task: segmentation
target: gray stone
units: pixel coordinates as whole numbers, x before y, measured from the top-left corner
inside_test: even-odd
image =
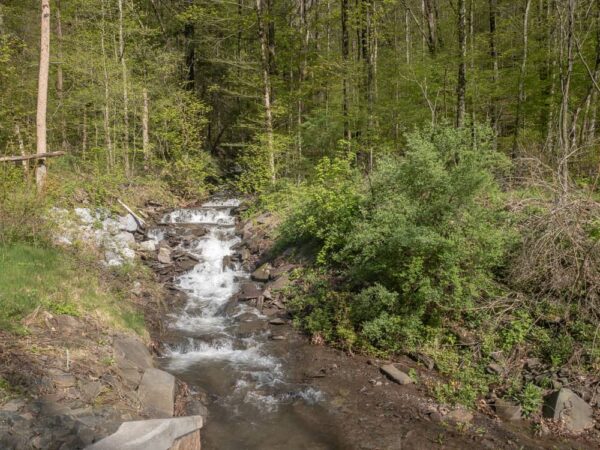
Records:
[[[142,372],[146,369],[154,366],[153,359],[144,343],[137,339],[132,337],[120,337],[114,339],[113,344],[116,365],[122,377],[130,387],[134,388],[138,386],[142,376]]]
[[[275,325],[283,325],[287,322],[284,319],[280,318],[274,318],[269,321],[270,324]]]
[[[543,416],[554,419],[563,423],[566,429],[574,433],[579,433],[594,426],[593,411],[590,405],[569,389],[563,388],[546,397],[543,408]]]
[[[117,245],[121,248],[122,247],[126,247],[133,246],[135,243],[135,238],[133,234],[129,232],[125,231],[122,231],[115,235],[114,240]]]
[[[269,280],[271,268],[269,264],[263,264],[251,274],[251,278],[256,281],[263,282],[265,282]]]
[[[76,215],[77,215],[81,222],[88,225],[94,223],[95,220],[92,215],[89,209],[87,208],[75,208],[74,211]]]
[[[118,219],[119,224],[119,228],[124,231],[130,232],[134,232],[138,229],[138,225],[135,219],[131,214],[128,214],[124,216],[120,216]]]
[[[151,368],[155,365],[151,355],[146,346],[142,341],[134,337],[118,337],[113,340],[113,346],[115,353],[115,357],[118,365],[120,360],[125,360],[135,367],[142,369]]]
[[[270,292],[278,291],[282,290],[289,286],[290,282],[289,276],[288,274],[284,274],[271,283],[269,283],[268,288],[272,291]]]
[[[413,381],[410,376],[396,368],[393,364],[388,364],[381,367],[380,371],[384,374],[390,379],[398,384],[405,385],[413,383]]]
[[[166,247],[161,247],[159,250],[157,258],[160,263],[165,264],[171,264],[172,262],[170,249]]]
[[[247,261],[251,258],[251,254],[249,250],[247,248],[243,248],[241,251],[241,258],[243,262]]]
[[[123,260],[121,256],[110,250],[105,252],[105,260],[106,264],[110,267],[120,266],[123,264]]]
[[[147,413],[156,417],[172,417],[174,413],[174,405],[176,384],[176,380],[174,376],[161,370],[153,368],[148,368],[144,373],[138,389],[138,395],[143,408]]]
[[[146,252],[152,252],[156,251],[157,246],[156,242],[152,240],[147,240],[149,241],[144,241],[139,243],[137,248],[141,251]]]
[[[494,409],[497,415],[502,419],[506,421],[515,421],[521,419],[522,411],[521,406],[513,403],[509,401],[502,399],[496,399],[494,403]]]
[[[202,416],[191,416],[178,418],[149,420],[145,421],[126,422],[121,425],[116,433],[88,447],[87,450],[115,450],[119,449],[128,450],[200,450],[200,430],[203,424]]]
[[[262,290],[258,288],[257,284],[250,282],[246,282],[241,285],[239,296],[239,300],[250,300],[258,298],[262,295]]]

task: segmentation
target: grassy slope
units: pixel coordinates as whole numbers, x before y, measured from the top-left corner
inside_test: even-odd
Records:
[[[144,326],[143,317],[133,306],[124,300],[125,292],[121,292],[117,287],[108,285],[102,278],[101,270],[62,249],[21,243],[14,243],[0,246],[0,329],[16,332],[24,332],[25,328],[21,324],[21,320],[39,306],[55,314],[82,315],[95,315],[108,324],[120,328],[128,328],[141,333]]]

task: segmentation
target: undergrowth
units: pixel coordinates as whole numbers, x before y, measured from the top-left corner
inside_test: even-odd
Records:
[[[492,149],[490,129],[476,126],[475,146],[472,131],[441,127],[409,133],[405,155],[379,159],[371,174],[363,177],[353,165],[353,156],[322,160],[308,183],[285,187],[262,197],[263,206],[278,212],[284,219],[279,231],[278,248],[313,249],[313,263],[293,274],[294,283],[287,293],[295,324],[312,336],[314,342],[328,342],[348,350],[390,357],[402,353],[423,354],[432,358],[444,381],[428,386],[440,401],[473,405],[492,390],[521,404],[525,416],[538,414],[543,396],[553,383],[523,379],[521,371],[524,358],[538,358],[547,372],[569,365],[575,373],[588,374],[600,369],[597,315],[598,257],[597,204],[574,191],[566,203],[556,204],[552,195],[537,186],[527,191],[502,192],[508,167],[507,160]],[[515,198],[525,195],[528,200],[515,202]]]

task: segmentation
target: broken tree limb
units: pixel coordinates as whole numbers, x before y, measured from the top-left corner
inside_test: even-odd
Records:
[[[32,155],[28,155],[10,156],[0,157],[0,162],[11,162],[31,160],[37,159],[41,159],[62,156],[66,153],[62,151],[58,151],[56,152],[51,152]]]
[[[119,199],[117,199],[118,203],[130,214],[131,214],[141,228],[145,228],[145,221],[135,213],[134,213],[132,209]]]

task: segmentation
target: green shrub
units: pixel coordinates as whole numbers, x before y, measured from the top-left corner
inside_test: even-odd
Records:
[[[335,256],[336,261],[346,269],[349,279],[356,284],[380,283],[400,295],[399,313],[420,315],[427,324],[438,324],[443,316],[459,313],[472,305],[474,300],[494,291],[493,271],[501,265],[511,236],[510,230],[504,225],[497,185],[492,172],[504,161],[490,149],[488,129],[478,129],[478,147],[472,148],[471,131],[445,128],[412,133],[408,137],[408,150],[403,158],[387,158],[380,161],[372,176],[358,215],[353,220],[349,231],[342,236],[345,244]]]
[[[306,191],[298,209],[283,223],[280,231],[282,240],[286,243],[300,243],[312,241],[318,244],[317,261],[322,264],[330,262],[333,255],[344,246],[358,211],[361,197],[360,192],[360,184],[357,171],[352,168],[349,159],[336,158],[332,160],[326,157],[322,159],[316,168],[316,175],[314,181]]]
[[[518,400],[521,405],[524,416],[528,417],[533,414],[539,411],[543,401],[543,389],[537,386],[532,383],[527,383],[520,394]]]

